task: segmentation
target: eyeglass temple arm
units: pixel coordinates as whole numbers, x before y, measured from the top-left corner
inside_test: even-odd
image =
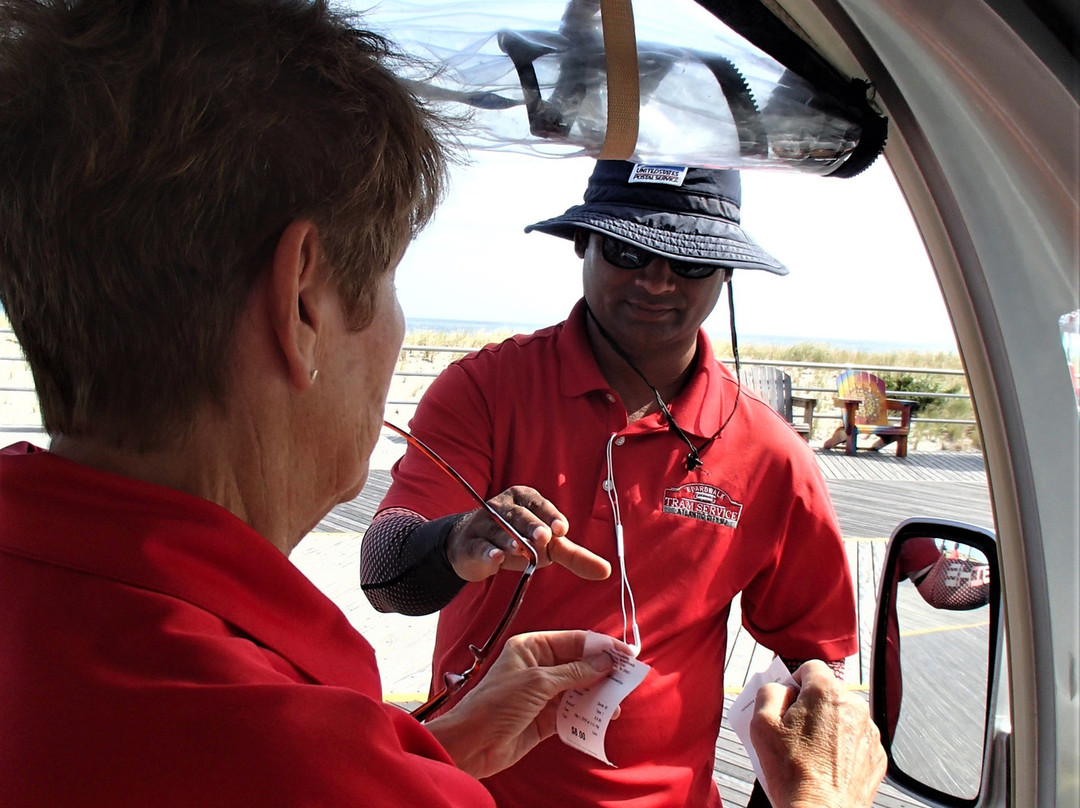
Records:
[[[518,583],[511,601],[511,606],[504,614],[495,630],[481,649],[470,643],[469,649],[473,656],[473,662],[466,670],[459,674],[448,672],[443,675],[444,686],[430,699],[409,713],[422,723],[437,710],[454,694],[461,689],[480,669],[485,663],[492,649],[503,640],[521,603],[535,567],[531,564],[524,572]]]
[[[485,644],[480,648],[470,644],[469,648],[475,661],[462,674],[444,673],[444,687],[434,696],[410,714],[422,722],[446,702],[448,698],[462,688],[484,663],[493,648],[501,642],[518,610],[531,577],[538,564],[538,554],[532,543],[511,526],[459,473],[421,440],[405,430],[385,420],[384,425],[401,436],[430,459],[443,471],[461,484],[489,515],[523,548],[528,559],[527,565],[515,589],[510,606]]]
[[[462,485],[477,502],[517,543],[524,551],[529,560],[528,566],[534,568],[538,562],[538,554],[533,544],[519,532],[500,514],[451,466],[421,440],[405,430],[388,421],[384,421],[384,426],[395,432],[433,461],[438,467]]]

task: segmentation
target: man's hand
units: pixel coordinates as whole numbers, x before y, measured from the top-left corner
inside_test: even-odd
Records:
[[[888,761],[864,701],[847,691],[823,662],[810,660],[793,674],[800,690],[769,683],[758,690],[750,733],[774,808],[869,808],[886,771]]]
[[[567,539],[568,521],[558,509],[534,489],[523,486],[514,486],[487,501],[495,510],[536,547],[541,567],[553,563],[560,565],[585,580],[604,580],[610,575],[611,567],[608,561]],[[464,516],[452,529],[447,542],[446,555],[458,577],[468,581],[483,580],[504,568],[520,570],[525,568],[527,560],[517,542],[482,508]]]
[[[526,634],[511,637],[482,680],[453,708],[425,725],[446,749],[458,767],[478,778],[486,777],[512,765],[540,742],[556,732],[557,695],[570,688],[589,686],[603,679],[611,669],[612,659],[606,652],[586,660],[582,659],[586,631],[558,631]],[[630,648],[613,638],[613,645],[626,653]]]

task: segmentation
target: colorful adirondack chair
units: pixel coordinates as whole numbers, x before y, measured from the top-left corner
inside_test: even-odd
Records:
[[[786,419],[803,438],[808,441],[812,431],[814,409],[818,400],[810,397],[792,395],[792,380],[790,375],[777,367],[761,365],[747,365],[740,369],[741,382]],[[795,420],[795,408],[800,409],[799,420]]]
[[[847,455],[855,455],[857,448],[857,438],[860,433],[878,435],[885,445],[896,442],[896,457],[906,457],[908,437],[912,412],[917,406],[917,402],[887,398],[884,380],[869,372],[850,370],[838,375],[836,404],[841,410],[843,422],[843,435],[838,431],[825,445],[826,449],[845,442]],[[889,422],[888,417],[890,412],[900,412],[899,422]]]

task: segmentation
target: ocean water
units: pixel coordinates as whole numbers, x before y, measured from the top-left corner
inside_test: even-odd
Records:
[[[462,332],[480,332],[511,331],[515,333],[529,333],[555,323],[534,323],[440,319],[416,318],[406,317],[406,328],[410,331],[414,330],[433,331],[441,333]]]
[[[955,343],[875,340],[868,339],[758,334],[738,332],[739,344],[774,345],[784,347],[807,342],[811,343],[829,345],[837,349],[876,352],[884,352],[904,350],[957,353]],[[434,331],[442,333],[461,332],[485,332],[508,331],[515,333],[529,333],[554,323],[532,323],[416,318],[406,317],[406,328],[410,331]],[[725,328],[721,332],[710,333],[714,340],[727,342],[730,336]]]

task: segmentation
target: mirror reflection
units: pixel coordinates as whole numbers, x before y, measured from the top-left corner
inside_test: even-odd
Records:
[[[977,798],[980,786],[988,693],[988,656],[991,647],[990,624],[990,567],[985,553],[964,543],[928,536],[906,536],[897,553],[891,554],[890,582],[893,588],[886,645],[886,719],[892,739],[891,756],[897,766],[921,782],[947,794],[967,799]]]

